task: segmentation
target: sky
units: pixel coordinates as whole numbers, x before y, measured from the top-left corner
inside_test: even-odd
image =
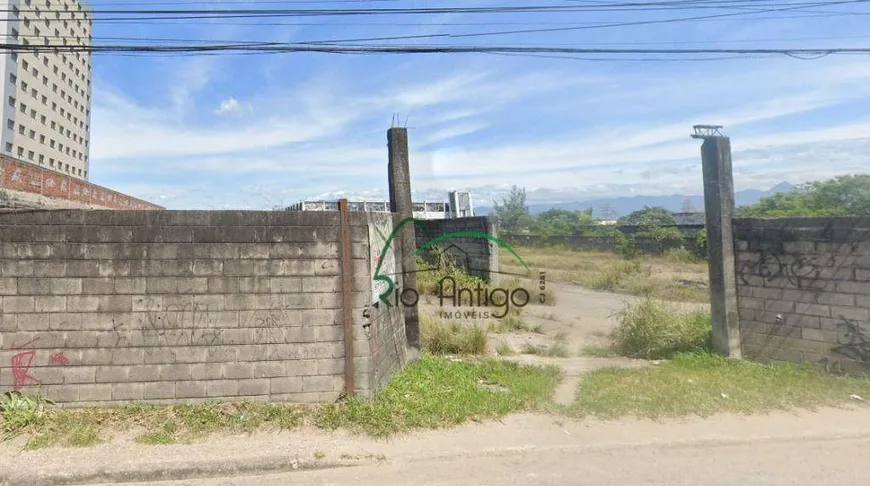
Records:
[[[579,55],[569,58],[482,54],[364,54],[284,53],[278,54],[185,56],[96,54],[93,61],[90,181],[175,209],[269,209],[306,199],[387,198],[386,130],[394,123],[409,129],[412,187],[417,198],[444,199],[448,190],[472,190],[476,205],[489,205],[515,184],[530,190],[529,203],[555,203],[615,196],[701,193],[700,141],[689,138],[694,124],[718,124],[731,139],[735,189],[767,189],[785,180],[793,184],[866,171],[870,140],[870,63],[867,55],[832,55],[812,60],[783,56],[699,55],[695,56]],[[405,45],[546,46],[637,48],[812,48],[870,46],[870,1],[767,13],[722,8],[663,11],[455,14],[117,22],[95,22],[94,37],[96,43],[183,44],[250,41],[294,42],[396,36],[458,35],[391,41]],[[205,8],[368,8],[530,5],[564,5],[572,0],[436,2],[432,1],[268,2],[213,1],[203,4],[138,0],[93,0],[93,8]],[[559,27],[573,30],[461,37],[465,34]],[[665,23],[650,21],[724,13],[742,15]],[[576,29],[615,22],[633,25]],[[796,0],[773,0],[760,3],[788,5]],[[356,42],[383,45],[388,41]]]

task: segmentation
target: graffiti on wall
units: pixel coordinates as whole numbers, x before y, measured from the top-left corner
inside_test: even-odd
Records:
[[[841,315],[840,318],[843,322],[839,325],[846,329],[845,336],[846,342],[832,348],[831,351],[858,361],[870,362],[870,334],[863,330],[860,325],[847,319]]]
[[[10,347],[9,350],[19,350],[10,359],[10,365],[12,376],[14,390],[20,390],[30,384],[39,384],[39,380],[32,374],[32,369],[37,356],[37,350],[32,348],[32,345],[40,339],[36,337],[28,341],[20,344],[13,343]],[[49,358],[48,364],[51,366],[67,366],[70,362],[61,350],[52,354]]]
[[[749,276],[761,276],[767,283],[777,278],[783,278],[795,287],[802,288],[808,280],[815,280],[818,269],[833,266],[833,256],[824,256],[793,254],[784,253],[776,254],[763,252],[753,255],[751,259],[742,262],[738,270],[738,274],[742,283],[748,285],[750,284]]]

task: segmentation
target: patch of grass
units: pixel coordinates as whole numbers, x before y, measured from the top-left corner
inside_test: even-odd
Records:
[[[604,369],[585,374],[580,381],[575,401],[568,413],[575,417],[593,416],[606,419],[627,416],[658,418],[683,416],[693,414],[704,416],[719,412],[751,413],[768,411],[843,405],[855,401],[850,398],[853,394],[865,397],[870,395],[870,377],[834,377],[808,365],[797,365],[788,363],[762,364],[756,362],[731,360],[706,352],[676,354],[674,359],[655,366],[636,369]]]
[[[571,355],[567,347],[567,337],[563,332],[554,337],[553,342],[548,346],[542,347],[533,345],[529,343],[526,344],[523,349],[523,354],[529,354],[547,357],[567,357]]]
[[[470,355],[485,354],[487,341],[487,331],[482,326],[474,325],[465,325],[455,321],[447,323],[438,318],[423,314],[420,318],[421,341],[424,349],[433,354],[442,355],[447,354]]]
[[[646,299],[636,304],[627,303],[619,315],[619,324],[612,335],[614,346],[623,355],[636,358],[653,359],[669,358],[676,352],[711,349],[711,322],[709,313],[703,311],[681,312],[670,304],[650,299]]]
[[[693,252],[688,249],[680,247],[682,248],[673,248],[664,253],[664,259],[667,261],[677,263],[696,263],[702,260]]]
[[[492,332],[498,333],[511,332],[534,332],[535,326],[530,325],[520,314],[510,313],[503,318],[491,320],[488,324],[488,329]]]
[[[314,453],[314,457],[317,461],[326,457],[326,455],[324,452],[317,450]]]
[[[371,401],[355,397],[341,403],[324,405],[317,410],[314,421],[318,426],[329,429],[345,428],[366,433],[376,437],[385,437],[399,432],[420,428],[440,428],[454,426],[468,421],[503,416],[509,413],[538,408],[548,404],[555,387],[561,379],[561,371],[555,367],[544,368],[491,359],[469,362],[459,362],[426,354],[395,375],[389,384]],[[503,387],[508,391],[493,391],[482,386],[481,382]]]
[[[579,282],[585,287],[601,291],[613,291],[623,283],[628,278],[641,272],[642,268],[640,263],[636,261],[623,261],[607,266],[597,273],[591,273],[581,276]]]
[[[2,429],[5,435],[9,434],[13,435],[20,431],[36,426],[43,422],[47,413],[47,400],[43,397],[39,396],[31,397],[26,396],[17,391],[13,391],[0,395],[0,415],[3,419],[2,425]]]
[[[707,286],[695,282],[669,279],[647,276],[629,279],[622,283],[624,293],[650,298],[654,298],[671,301],[705,303],[709,302],[710,295]]]
[[[581,356],[600,357],[616,357],[620,355],[619,351],[612,346],[590,346],[581,348],[579,353]]]
[[[508,344],[502,340],[495,349],[496,353],[501,356],[512,356],[516,354],[516,351]]]

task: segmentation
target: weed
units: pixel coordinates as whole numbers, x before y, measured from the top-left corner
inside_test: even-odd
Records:
[[[631,276],[640,273],[642,270],[641,264],[637,261],[626,261],[606,266],[601,272],[594,274],[590,274],[581,278],[581,284],[594,290],[607,291],[614,291],[626,279]]]
[[[503,341],[499,343],[495,349],[496,353],[501,356],[512,356],[516,354],[515,350],[508,344]]]
[[[3,423],[2,425],[4,433],[13,435],[20,431],[40,424],[47,414],[46,403],[49,403],[43,396],[28,397],[16,391],[8,392],[0,396],[0,414],[3,418]]]
[[[324,452],[317,450],[314,453],[314,457],[317,461],[318,460],[325,458],[326,454]]]
[[[650,359],[670,358],[676,352],[709,349],[711,345],[711,323],[709,314],[702,311],[684,313],[663,302],[647,299],[637,304],[627,303],[619,315],[619,325],[612,335],[615,347],[623,354],[630,357]]]
[[[430,353],[439,355],[450,354],[476,355],[485,353],[487,340],[487,331],[481,326],[473,325],[469,326],[456,322],[446,323],[437,318],[425,314],[421,316],[421,338],[424,349]]]

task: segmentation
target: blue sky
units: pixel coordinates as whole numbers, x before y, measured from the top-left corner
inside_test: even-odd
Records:
[[[412,187],[419,197],[442,197],[447,189],[472,189],[476,205],[487,205],[513,183],[528,188],[531,202],[560,202],[630,194],[701,194],[699,142],[688,138],[693,124],[721,123],[732,140],[736,189],[766,189],[782,181],[796,183],[866,170],[870,137],[870,63],[865,55],[844,55],[805,61],[784,56],[642,63],[637,55],[595,61],[475,54],[386,55],[290,54],[206,56],[94,56],[90,181],[173,208],[268,208],[309,198],[344,195],[379,198],[386,194],[386,134],[395,112],[407,121],[411,143]],[[95,23],[95,42],[117,44],[130,38],[284,42],[411,35],[460,34],[531,28],[554,28],[736,12],[728,9],[702,9],[671,12],[634,12],[402,16],[208,20],[177,22]],[[699,21],[554,32],[398,41],[404,44],[557,45],[582,47],[771,48],[856,47],[870,45],[870,5],[857,4]],[[292,4],[292,8],[330,8],[522,5],[516,0],[453,3],[404,1],[337,4]],[[161,8],[288,8],[288,4],[229,1],[197,5],[181,0]],[[94,1],[97,11],[111,4]],[[564,0],[533,3],[564,5]]]

